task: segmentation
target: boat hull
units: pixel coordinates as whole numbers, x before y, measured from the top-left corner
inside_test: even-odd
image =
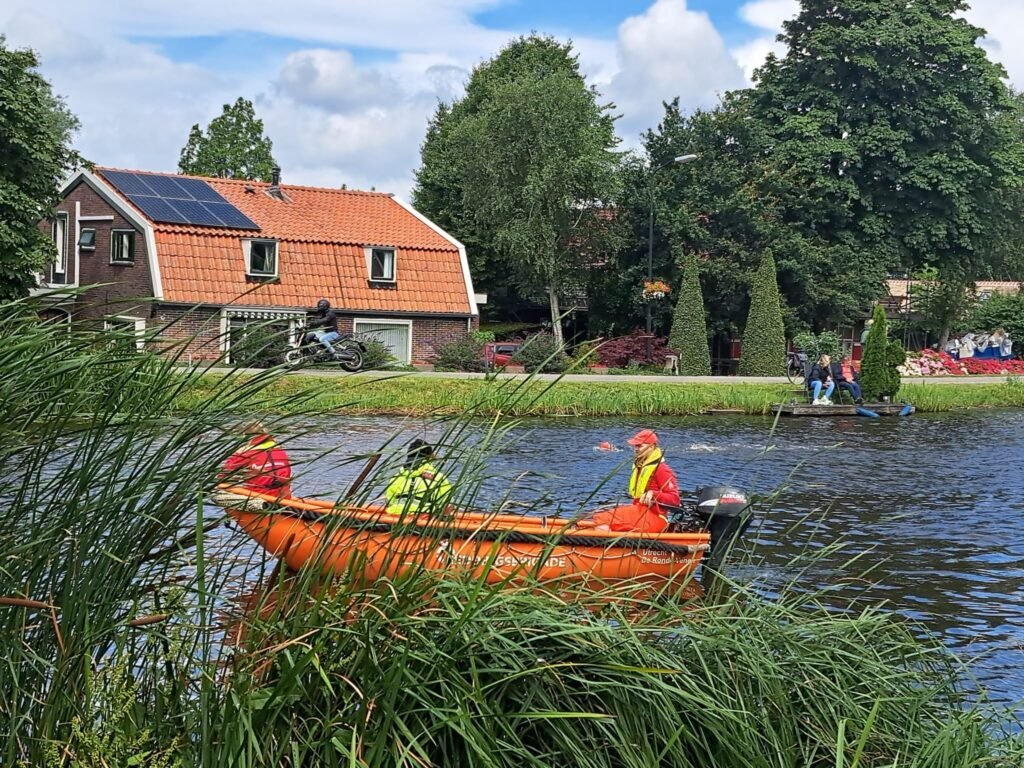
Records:
[[[699,564],[710,540],[707,533],[644,534],[642,538],[628,534],[600,532],[586,526],[550,520],[479,514],[455,515],[443,522],[428,518],[400,519],[376,507],[318,511],[319,503],[288,499],[262,510],[247,509],[244,504],[225,507],[239,526],[272,556],[283,559],[290,569],[316,568],[329,575],[349,574],[368,581],[407,574],[423,569],[472,576],[493,583],[534,579],[544,582],[612,582],[637,579],[661,583],[688,577]]]

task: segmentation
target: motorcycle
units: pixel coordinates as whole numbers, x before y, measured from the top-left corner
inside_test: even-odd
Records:
[[[357,372],[363,367],[363,357],[366,351],[366,347],[351,334],[343,334],[330,343],[334,350],[333,357],[318,340],[315,333],[308,333],[285,353],[285,362],[289,365],[295,367],[320,363],[338,363],[342,369],[348,372]]]

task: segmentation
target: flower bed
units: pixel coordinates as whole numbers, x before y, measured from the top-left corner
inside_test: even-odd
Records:
[[[946,353],[929,350],[925,350],[916,355],[910,355],[899,369],[901,376],[946,376],[987,375],[991,376],[1006,375],[1024,375],[1024,360],[1016,359],[1005,360],[973,358],[955,359]]]

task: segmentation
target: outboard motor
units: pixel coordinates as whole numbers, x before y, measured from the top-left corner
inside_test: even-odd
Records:
[[[697,515],[711,535],[710,539],[709,564],[716,568],[720,565],[731,546],[748,528],[752,518],[752,512],[749,499],[745,491],[731,486],[709,486],[697,489],[698,498]]]

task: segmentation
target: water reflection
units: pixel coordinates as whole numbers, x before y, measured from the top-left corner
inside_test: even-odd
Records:
[[[731,416],[649,420],[557,419],[524,421],[490,463],[484,501],[510,496],[528,504],[544,498],[569,510],[586,501],[603,479],[612,478],[588,504],[624,499],[630,452],[594,451],[603,441],[618,446],[640,426],[656,429],[684,488],[725,481],[762,493],[781,492],[750,537],[753,551],[749,563],[738,567],[735,575],[775,588],[800,575],[806,589],[835,584],[840,595],[881,604],[927,624],[967,658],[986,687],[1009,700],[1024,698],[1024,502],[1017,492],[1024,485],[1024,412],[978,412],[877,420],[855,418],[781,421],[773,434],[771,420]],[[348,459],[391,441],[396,448],[412,437],[441,441],[445,427],[416,420],[330,417],[304,427],[313,429],[288,444],[293,456],[306,462],[294,487],[302,495],[335,495],[350,483],[361,467]],[[789,565],[796,555],[817,552],[817,559],[807,571],[798,571]],[[458,451],[465,451],[475,437],[461,436]],[[826,547],[838,539],[845,545],[835,552]]]

